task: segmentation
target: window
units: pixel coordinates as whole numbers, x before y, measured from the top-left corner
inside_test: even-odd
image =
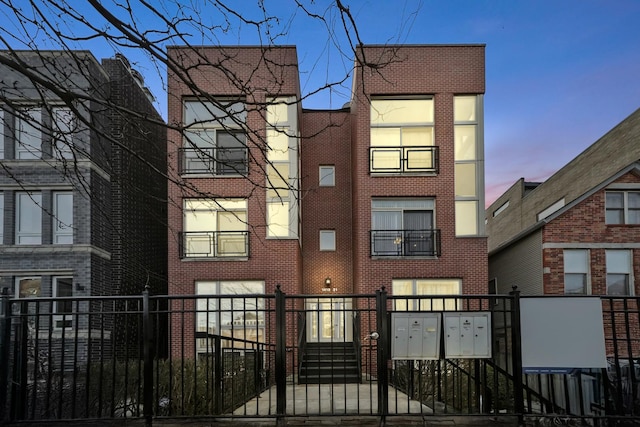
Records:
[[[392,282],[392,295],[397,296],[406,296],[408,298],[394,299],[394,309],[398,311],[453,310],[457,310],[458,300],[454,298],[436,297],[439,295],[457,295],[461,294],[461,281],[458,279],[394,279]],[[422,298],[427,296],[432,298]]]
[[[437,160],[438,152],[434,144],[434,104],[433,99],[372,99],[370,113],[370,173],[396,173],[419,172],[437,173],[438,164]]]
[[[252,342],[264,342],[265,318],[265,306],[263,298],[249,297],[244,295],[264,294],[264,282],[260,281],[197,281],[196,286],[196,295],[203,297],[197,299],[197,307],[196,330],[198,334],[197,346],[199,351],[213,350],[213,340],[211,335],[218,335],[237,338],[248,342],[237,342],[233,344],[225,340],[223,346],[231,345],[235,347],[254,348]],[[232,296],[227,298],[220,298],[220,296]]]
[[[564,250],[564,294],[589,294],[588,284],[589,262],[589,250]]]
[[[631,279],[631,251],[627,250],[606,250],[606,279],[607,295],[633,295],[634,291],[633,286],[629,286],[634,282]]]
[[[42,201],[40,193],[17,192],[16,195],[16,237],[15,242],[19,245],[38,244],[42,244]]]
[[[53,192],[53,238],[52,240],[54,244],[73,244],[73,197],[71,192]]]
[[[430,199],[373,199],[372,207],[371,256],[435,256],[440,255],[439,230],[434,229],[434,201]]]
[[[16,296],[19,298],[26,298],[41,297],[41,277],[20,277],[16,279]]]
[[[243,199],[184,199],[184,229],[182,242],[183,246],[181,252],[181,257],[248,257],[247,206],[247,201]]]
[[[186,101],[184,105],[185,140],[184,147],[180,152],[180,173],[187,174],[244,175],[248,173],[248,153],[245,131],[242,129],[246,122],[246,111],[243,103],[236,100],[220,100],[216,102]]]
[[[73,135],[77,132],[78,122],[70,108],[64,107],[52,107],[52,147],[53,157],[59,159],[73,159]]]
[[[73,301],[69,300],[60,301],[55,299],[53,308],[54,312],[54,326],[57,328],[61,328],[72,327],[73,313]],[[53,277],[53,298],[62,297],[73,297],[72,279],[71,277]]]
[[[335,230],[320,230],[320,251],[336,251],[336,239]]]
[[[509,201],[507,201],[504,203],[493,212],[492,216],[495,217],[496,217],[506,210],[509,206]]]
[[[0,244],[1,246],[4,242],[4,193],[0,191]]]
[[[331,186],[329,187],[335,186],[335,166],[319,166],[319,186]]]
[[[484,171],[481,162],[483,149],[481,135],[479,131],[480,115],[480,100],[478,96],[472,95],[454,96],[454,155],[455,163],[454,167],[455,185],[455,228],[457,236],[474,236],[481,233],[479,220],[483,215],[481,202]]]
[[[15,159],[38,159],[42,157],[41,152],[42,141],[41,128],[41,112],[40,108],[23,108],[16,111],[15,126],[15,139],[16,143],[15,150]]]
[[[606,191],[606,224],[640,224],[640,191]]]

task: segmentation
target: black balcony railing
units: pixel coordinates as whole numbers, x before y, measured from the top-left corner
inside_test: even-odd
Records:
[[[246,175],[248,170],[247,152],[247,148],[183,148],[178,151],[179,159],[178,169],[180,174],[202,174],[225,175]]]
[[[375,173],[438,173],[439,165],[439,151],[437,146],[412,146],[408,147],[388,146],[377,146],[375,147],[370,147],[369,155],[370,165],[370,172]]]
[[[198,231],[194,232],[180,232],[180,258],[213,258],[236,257],[247,257],[249,254],[249,244],[248,231]]]
[[[407,257],[416,256],[441,256],[441,250],[440,229],[429,229],[425,230],[371,230],[371,256]]]

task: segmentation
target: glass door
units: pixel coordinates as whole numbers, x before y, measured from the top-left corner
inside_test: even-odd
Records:
[[[343,342],[352,340],[352,323],[351,298],[318,298],[316,299],[308,299],[306,304],[307,312],[307,342]]]

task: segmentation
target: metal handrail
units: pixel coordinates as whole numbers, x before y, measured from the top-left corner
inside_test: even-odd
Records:
[[[182,175],[191,174],[235,175],[246,175],[248,167],[248,150],[245,146],[241,148],[182,148],[178,149],[178,173]]]
[[[439,173],[439,147],[435,146],[377,146],[369,148],[369,164],[371,173],[431,173],[435,174]]]
[[[192,232],[179,232],[179,253],[181,258],[213,258],[236,257],[245,257],[249,256],[249,231],[194,231]]]
[[[422,230],[370,230],[371,256],[390,256],[397,257],[404,256],[408,257],[415,256],[441,256],[441,234],[439,229],[426,229]]]

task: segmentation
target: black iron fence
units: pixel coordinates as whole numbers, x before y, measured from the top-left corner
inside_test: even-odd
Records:
[[[384,289],[372,295],[286,295],[278,290],[273,294],[154,296],[148,294],[126,297],[13,298],[4,293],[0,306],[0,418],[5,422],[144,419],[149,426],[154,419],[175,418],[326,416],[427,416],[440,414],[528,418],[597,424],[640,420],[639,396],[640,316],[637,297],[616,298],[602,297],[608,369],[578,370],[560,374],[522,374],[520,347],[520,298],[516,292],[510,295],[438,295],[388,296]],[[473,317],[490,328],[486,350],[480,339],[468,355],[463,345],[452,352],[448,334],[453,321],[463,329]],[[402,327],[411,333],[412,322],[419,322],[426,341],[435,324],[443,332],[413,358],[412,348],[402,349]],[[401,319],[411,319],[405,328]]]

